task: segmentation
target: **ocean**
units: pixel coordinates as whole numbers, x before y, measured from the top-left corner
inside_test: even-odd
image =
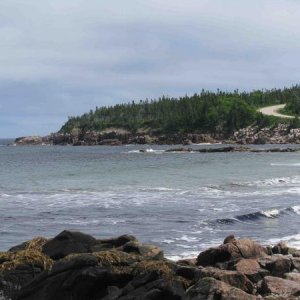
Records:
[[[221,243],[226,236],[233,234],[237,237],[247,237],[252,238],[266,245],[275,243],[281,240],[287,241],[290,246],[300,247],[300,152],[290,153],[165,153],[164,150],[175,146],[134,145],[113,147],[101,146],[88,147],[56,146],[32,146],[21,147],[5,146],[9,141],[0,140],[0,251],[4,251],[17,244],[37,236],[53,237],[65,229],[82,231],[98,238],[114,237],[124,234],[133,234],[143,242],[157,245],[163,249],[167,258],[176,259],[196,256],[200,251]],[[219,147],[224,145],[193,145],[194,150],[204,147]],[[255,147],[279,147],[274,145]],[[140,148],[146,152],[140,153]]]

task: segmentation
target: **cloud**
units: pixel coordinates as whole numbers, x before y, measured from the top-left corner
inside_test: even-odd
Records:
[[[22,128],[0,126],[0,137],[9,134],[13,136],[18,135],[26,129],[28,134],[35,132],[43,134],[59,129],[67,116],[80,114],[94,107],[147,98],[155,98],[163,94],[175,96],[196,92],[202,89],[245,89],[282,87],[297,83],[299,77],[300,23],[300,2],[295,0],[257,0],[251,1],[225,0],[167,0],[163,1],[153,0],[106,1],[62,0],[43,1],[31,0],[1,0],[0,5],[0,107],[0,120],[18,120]],[[43,120],[44,126],[37,126]]]

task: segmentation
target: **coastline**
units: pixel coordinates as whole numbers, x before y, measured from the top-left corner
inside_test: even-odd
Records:
[[[154,245],[141,244],[133,235],[123,235],[115,238],[103,239],[97,239],[81,232],[63,231],[51,240],[42,237],[36,238],[11,248],[8,252],[0,252],[0,299],[38,300],[49,299],[79,300],[106,299],[181,299],[187,300],[202,299],[229,299],[233,300],[250,299],[297,299],[300,292],[300,250],[290,248],[282,242],[272,246],[263,246],[247,238],[237,239],[233,236],[226,237],[222,245],[202,251],[195,259],[184,259],[177,261],[172,261],[165,258],[162,250]]]
[[[11,145],[21,146],[28,145],[62,145],[85,146],[93,146],[98,145],[115,146],[136,144],[139,145],[171,145],[216,144],[240,144],[244,145],[249,144],[300,144],[300,128],[294,128],[286,124],[280,124],[274,128],[267,127],[261,128],[257,126],[250,126],[239,130],[230,135],[223,133],[213,135],[205,133],[163,133],[145,132],[139,131],[135,132],[131,132],[121,128],[113,128],[98,132],[94,131],[90,131],[73,134],[71,133],[55,133],[45,136],[29,136],[17,138]]]

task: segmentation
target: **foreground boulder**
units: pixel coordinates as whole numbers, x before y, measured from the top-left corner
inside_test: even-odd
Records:
[[[37,238],[13,247],[7,252],[0,253],[0,300],[97,300],[101,299],[108,300],[158,300],[162,299],[173,300],[220,299],[224,300],[285,299],[300,299],[299,257],[292,257],[290,247],[282,244],[272,248],[277,255],[249,239],[237,239],[233,236],[227,237],[222,245],[207,250],[199,254],[197,259],[182,260],[175,262],[165,258],[162,250],[156,246],[142,244],[133,236],[125,235],[109,239],[97,239],[84,233],[68,231],[63,231],[52,239]]]
[[[97,240],[91,236],[78,232],[64,231],[58,235],[53,239],[47,242],[43,247],[42,252],[52,258],[57,259],[62,258],[72,253],[86,253],[91,252],[92,247],[97,244]]]
[[[263,280],[260,292],[263,294],[270,294],[283,296],[287,297],[292,296],[300,296],[300,287],[299,283],[293,281],[280,278],[267,276]]]
[[[267,255],[267,249],[249,239],[243,239],[237,240],[232,238],[230,241],[223,244],[218,247],[209,249],[199,254],[197,258],[197,265],[206,266],[212,266],[218,263],[223,263],[227,261],[244,258],[253,258],[262,257]]]
[[[209,277],[207,277],[200,280],[194,285],[187,290],[185,298],[187,300],[199,300],[214,299],[247,300],[254,300],[258,298],[253,295],[250,295],[241,290],[223,282]]]

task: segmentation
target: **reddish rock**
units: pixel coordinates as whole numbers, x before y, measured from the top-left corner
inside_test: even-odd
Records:
[[[247,300],[256,300],[257,298],[256,296],[248,294],[243,291],[216,279],[207,277],[202,279],[201,279],[194,285],[187,290],[184,300],[196,300],[213,299]]]
[[[234,265],[233,269],[242,273],[248,277],[252,282],[256,282],[260,281],[263,277],[269,275],[269,271],[262,269],[260,265],[256,259],[243,259],[239,261]]]
[[[293,281],[280,278],[276,277],[266,276],[263,280],[261,288],[261,293],[264,294],[272,294],[284,296],[294,296],[299,295],[300,291],[300,285],[297,283]]]
[[[239,258],[254,258],[266,256],[266,249],[253,241],[249,239],[244,239],[236,240],[234,239],[230,242],[225,244],[219,245],[221,246],[215,248],[211,248],[199,254],[197,258],[197,264],[203,266],[215,265],[215,264],[224,262],[232,260]]]
[[[284,280],[285,279],[293,281],[300,283],[300,273],[291,272],[289,273],[284,274],[283,278],[284,276]]]
[[[199,276],[202,278],[208,277],[212,277],[216,279],[226,283],[242,290],[248,293],[253,293],[254,287],[252,283],[245,275],[240,272],[236,271],[225,270],[221,270],[217,268],[211,267],[206,267],[208,268],[204,268],[200,269]]]

